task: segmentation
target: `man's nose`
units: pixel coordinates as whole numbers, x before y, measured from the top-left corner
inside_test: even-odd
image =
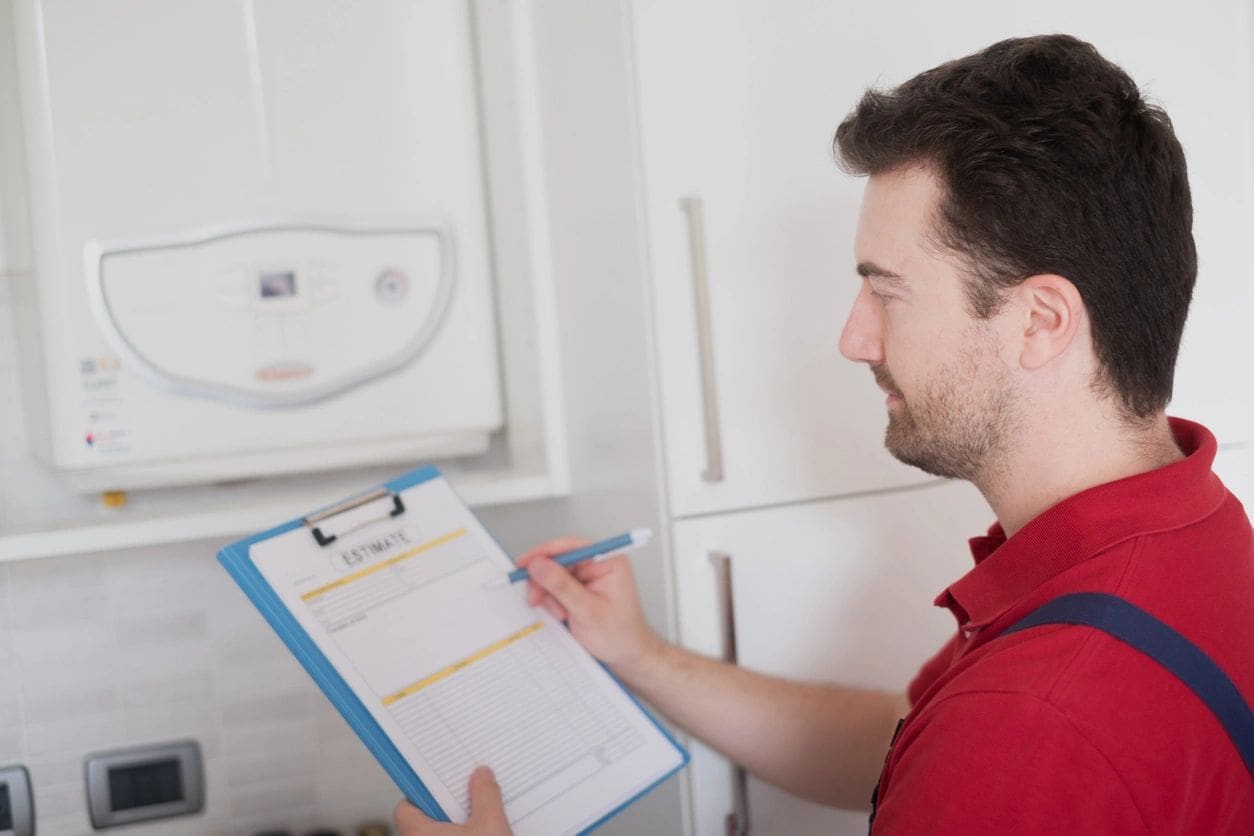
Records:
[[[873,364],[882,363],[884,359],[883,353],[881,316],[865,282],[852,306],[842,332],[839,343],[839,351],[848,360]]]

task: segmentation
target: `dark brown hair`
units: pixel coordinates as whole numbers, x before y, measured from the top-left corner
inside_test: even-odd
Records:
[[[1088,310],[1103,383],[1118,396],[1125,417],[1143,420],[1163,408],[1171,397],[1173,371],[1196,276],[1191,203],[1184,155],[1166,112],[1147,103],[1130,77],[1087,43],[1062,34],[1000,41],[978,53],[931,68],[891,90],[869,90],[836,130],[835,147],[839,163],[852,174],[872,175],[908,165],[926,165],[942,179],[943,193],[934,232],[937,242],[960,255],[971,273],[966,290],[973,314],[984,319],[995,313],[1006,290],[1032,275],[1053,272],[1074,283]]]

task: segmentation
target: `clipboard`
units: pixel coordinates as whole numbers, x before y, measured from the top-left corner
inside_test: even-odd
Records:
[[[353,542],[405,521],[406,515],[414,514],[403,495],[434,496],[445,490],[482,535],[501,556],[505,554],[454,493],[435,466],[425,466],[307,516],[296,519],[228,545],[219,551],[217,558],[410,802],[436,821],[455,821],[418,772],[433,775],[430,766],[416,767],[413,763],[413,738],[400,735],[379,694],[364,687],[355,664],[346,664],[343,649],[313,624],[313,616],[293,604],[293,591],[279,592],[253,558],[263,549],[305,548],[313,555],[338,548],[350,554]],[[589,833],[684,767],[691,760],[687,751],[607,669],[587,655],[588,663],[611,681],[618,701],[641,716],[630,719],[637,729],[652,728],[656,738],[641,730],[654,753],[669,752],[661,761],[674,760],[645,785],[637,787],[613,807],[568,833]],[[372,563],[363,557],[362,566],[340,567],[352,571],[325,588],[375,572],[381,561],[397,560],[384,549]],[[550,628],[545,641],[575,642],[567,630],[544,612],[538,614]],[[451,788],[434,781],[446,803]],[[496,573],[500,566],[481,567],[468,565],[469,569]],[[441,676],[455,676],[456,665],[444,670]],[[276,558],[258,557],[266,566]],[[387,699],[404,698],[405,690]],[[418,686],[437,677],[427,676]],[[517,588],[506,594],[522,595]],[[330,656],[339,659],[341,671]],[[362,699],[372,702],[373,712]],[[524,647],[521,639],[513,646]]]

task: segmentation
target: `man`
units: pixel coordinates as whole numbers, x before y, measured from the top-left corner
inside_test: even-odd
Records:
[[[778,680],[707,659],[660,641],[643,619],[629,564],[621,557],[564,571],[548,558],[581,540],[547,542],[519,560],[532,570],[531,601],[566,619],[579,642],[673,721],[764,780],[819,803],[865,809],[879,780],[872,833],[1254,833],[1254,779],[1214,711],[1167,667],[1102,630],[1058,624],[1002,635],[1030,612],[1066,593],[1114,594],[1174,628],[1218,665],[1249,703],[1254,695],[1254,536],[1242,507],[1210,471],[1217,443],[1204,427],[1165,417],[1175,360],[1197,269],[1185,161],[1166,114],[1143,102],[1132,80],[1088,45],[1064,35],[1010,40],[921,74],[890,92],[869,92],[836,131],[837,154],[848,171],[869,176],[855,244],[862,286],[839,341],[845,357],[866,364],[888,397],[886,445],[893,455],[930,473],[970,480],[983,492],[999,522],[970,544],[977,565],[937,599],[957,618],[958,633],[900,695]],[[472,780],[472,817],[465,833],[509,832],[487,770]],[[412,807],[402,804],[396,818],[403,834],[436,833]]]

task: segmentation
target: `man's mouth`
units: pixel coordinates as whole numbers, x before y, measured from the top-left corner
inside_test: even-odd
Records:
[[[887,395],[886,404],[891,405],[891,404],[904,401],[904,399],[892,383],[891,377],[885,369],[881,367],[871,367],[877,386]]]

